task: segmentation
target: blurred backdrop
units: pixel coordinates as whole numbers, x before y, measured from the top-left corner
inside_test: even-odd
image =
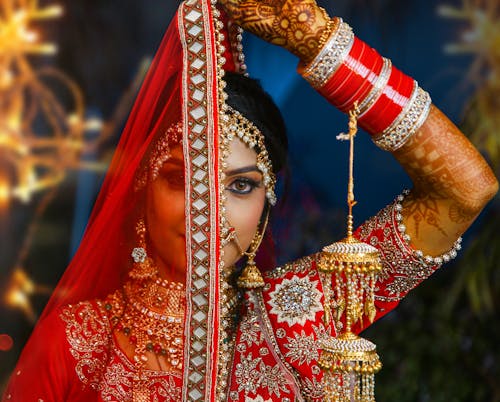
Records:
[[[80,0],[64,1],[0,0],[0,394],[23,346],[60,275],[77,248],[103,176],[142,77],[179,2],[172,0]],[[499,347],[500,325],[498,318],[500,278],[500,238],[498,231],[500,204],[498,195],[464,238],[465,252],[410,294],[398,309],[367,330],[365,336],[376,343],[385,366],[377,378],[377,399],[383,401],[500,401]],[[434,103],[459,125],[491,163],[498,176],[500,166],[500,6],[498,0],[335,0],[319,2],[333,15],[340,15],[352,25],[357,35],[379,51],[431,93]],[[277,217],[287,216],[286,223],[275,222],[281,263],[316,250],[344,235],[346,162],[347,152],[335,140],[335,135],[346,128],[346,117],[334,110],[295,73],[296,58],[247,34],[243,42],[250,75],[261,80],[283,111],[290,136],[291,187]],[[374,147],[365,134],[357,136],[356,183],[357,205],[354,216],[359,223],[375,213],[410,183],[392,157]],[[319,171],[317,160],[324,161]]]

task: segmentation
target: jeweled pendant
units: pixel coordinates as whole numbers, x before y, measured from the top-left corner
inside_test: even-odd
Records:
[[[258,288],[263,287],[265,283],[261,273],[253,261],[249,261],[238,279],[237,284],[240,288],[247,289],[254,289]]]

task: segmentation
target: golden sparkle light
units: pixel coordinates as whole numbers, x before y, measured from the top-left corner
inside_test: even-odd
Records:
[[[146,72],[149,62],[144,62],[132,83],[119,102],[111,119],[106,121],[95,118],[85,119],[83,96],[76,83],[61,71],[52,67],[37,68],[33,63],[40,56],[49,56],[57,53],[57,47],[54,43],[44,40],[40,22],[62,16],[63,10],[60,5],[39,6],[38,0],[0,0],[0,218],[10,211],[15,202],[29,203],[35,194],[42,194],[33,205],[35,211],[19,251],[17,260],[7,283],[7,291],[0,299],[8,307],[22,310],[27,318],[33,322],[36,317],[30,299],[35,294],[50,294],[51,289],[35,283],[21,268],[29,252],[38,221],[55,194],[55,190],[66,176],[66,172],[71,169],[82,169],[103,172],[108,162],[104,158],[94,161],[81,158],[85,153],[107,146],[106,141],[125,117]]]
[[[32,280],[22,268],[18,267],[14,269],[14,270],[10,278],[4,297],[5,304],[10,307],[16,309],[20,309],[29,320],[34,323],[36,320],[36,315],[32,306],[30,298],[34,295],[38,294],[47,295],[51,293],[51,289],[49,287],[37,284]]]
[[[65,177],[69,169],[85,168],[102,170],[103,166],[82,162],[80,156],[90,144],[84,137],[85,129],[83,96],[77,85],[62,72],[54,68],[35,68],[29,59],[37,55],[54,55],[58,47],[53,43],[43,40],[42,34],[33,28],[42,21],[62,16],[63,10],[58,4],[39,8],[37,0],[1,0],[0,5],[0,172],[0,208],[7,208],[14,199],[25,203],[29,202],[34,194],[58,185]],[[62,96],[68,101],[63,104],[60,100]]]
[[[13,273],[10,279],[9,285],[7,286],[7,290],[4,296],[5,302],[8,306],[22,310],[30,321],[34,322],[36,319],[35,313],[31,305],[30,296],[34,293],[35,287],[34,283],[21,268],[16,268]]]

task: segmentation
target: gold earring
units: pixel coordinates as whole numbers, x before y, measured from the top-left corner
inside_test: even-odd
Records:
[[[141,217],[136,224],[136,233],[138,240],[138,247],[134,248],[131,255],[134,261],[133,268],[129,271],[129,276],[134,279],[144,280],[145,279],[151,278],[158,274],[158,270],[152,259],[147,255],[146,248],[146,228],[144,220]]]
[[[249,251],[244,253],[248,258],[247,263],[245,267],[241,273],[237,281],[237,285],[241,288],[246,289],[253,289],[263,287],[265,284],[263,277],[254,260],[258,249],[263,239],[267,225],[269,216],[269,210],[266,214],[266,216],[263,227],[261,233],[258,229],[255,235],[250,246]]]

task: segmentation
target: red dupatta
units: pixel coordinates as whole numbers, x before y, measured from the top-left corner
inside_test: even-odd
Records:
[[[235,70],[238,63],[233,57],[234,46],[230,46],[221,24],[217,22],[219,12],[209,0],[188,0],[181,4],[164,37],[150,68],[128,119],[79,248],[57,287],[42,315],[41,320],[65,305],[104,297],[121,286],[131,265],[132,238],[140,197],[134,188],[137,173],[155,140],[179,120],[183,123],[182,142],[185,172],[186,296],[185,331],[182,400],[201,401],[213,401],[224,390],[217,387],[226,382],[218,377],[220,330],[220,311],[221,299],[219,263],[221,257],[219,236],[220,212],[219,165],[219,110],[224,98],[221,87],[223,69]],[[44,339],[39,339],[36,328],[28,344],[29,348],[43,348]],[[19,361],[30,358],[24,353]],[[226,44],[223,50],[221,43],[225,38]]]

